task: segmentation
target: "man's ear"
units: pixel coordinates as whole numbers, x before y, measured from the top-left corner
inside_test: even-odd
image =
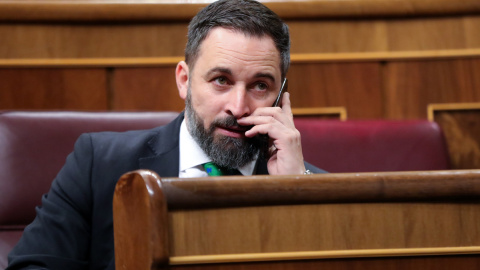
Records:
[[[185,61],[181,61],[177,64],[176,71],[176,79],[177,87],[179,92],[179,96],[184,100],[186,99],[188,90],[189,78],[189,70],[188,66]]]

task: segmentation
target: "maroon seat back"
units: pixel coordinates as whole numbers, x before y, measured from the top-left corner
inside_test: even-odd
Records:
[[[49,190],[51,182],[65,162],[65,158],[73,149],[74,143],[81,133],[100,131],[119,131],[135,129],[144,129],[166,124],[179,114],[174,112],[132,113],[106,112],[2,112],[0,116],[0,269],[5,269],[7,254],[18,240],[25,226],[35,218],[35,206],[40,204],[41,196]],[[442,133],[439,127],[434,123],[426,121],[348,121],[320,120],[312,118],[295,118],[295,124],[302,134],[303,152],[306,160],[319,167],[331,172],[387,171],[414,170],[448,169],[448,157]]]
[[[40,204],[41,196],[49,190],[52,181],[65,162],[66,157],[73,149],[74,143],[81,133],[101,131],[121,131],[137,129],[147,129],[166,124],[175,118],[179,114],[175,112],[134,112],[130,113],[120,112],[62,112],[0,112],[0,269],[5,269],[7,262],[7,255],[19,239],[25,226],[32,222],[35,216],[35,206]]]
[[[446,144],[441,129],[436,123],[423,120],[404,120],[400,121],[384,120],[357,121],[353,120],[344,121],[328,120],[320,120],[312,118],[304,118],[296,117],[295,122],[297,129],[301,132],[303,152],[305,160],[317,166],[330,172],[361,172],[394,171],[437,170],[449,169],[449,159]]]

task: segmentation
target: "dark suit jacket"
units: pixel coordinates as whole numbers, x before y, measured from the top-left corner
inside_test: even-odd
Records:
[[[50,190],[42,199],[42,205],[36,209],[37,217],[25,230],[21,239],[9,256],[9,269],[59,269],[63,270],[88,269],[115,269],[114,261],[112,207],[113,194],[117,181],[123,173],[139,169],[150,169],[165,177],[177,177],[179,169],[179,133],[183,114],[166,126],[142,131],[131,131],[120,133],[107,132],[86,134],[81,135],[75,145],[75,150],[67,158],[66,163],[53,182]],[[257,165],[257,174],[268,174],[265,161]],[[324,172],[308,164],[308,168],[314,172]]]

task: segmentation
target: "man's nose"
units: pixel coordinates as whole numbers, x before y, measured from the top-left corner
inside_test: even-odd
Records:
[[[242,117],[244,117],[250,114],[250,105],[248,101],[247,92],[244,86],[239,86],[232,89],[230,90],[230,94],[228,97],[227,105],[226,109],[228,114],[232,115],[236,118],[238,119]]]

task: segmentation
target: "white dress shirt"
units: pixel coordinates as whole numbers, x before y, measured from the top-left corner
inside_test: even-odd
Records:
[[[179,147],[179,177],[183,178],[192,177],[207,177],[208,175],[203,167],[203,163],[211,162],[211,159],[207,155],[200,147],[195,140],[188,131],[185,120],[183,120],[180,130]],[[257,157],[252,162],[238,169],[242,175],[252,175],[255,168]]]

